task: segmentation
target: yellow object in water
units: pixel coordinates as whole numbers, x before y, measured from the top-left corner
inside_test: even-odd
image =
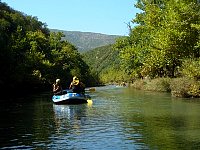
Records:
[[[90,106],[92,106],[93,101],[90,99],[87,100],[87,105]]]

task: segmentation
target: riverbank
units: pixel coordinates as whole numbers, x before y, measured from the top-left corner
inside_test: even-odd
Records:
[[[138,79],[133,82],[130,86],[135,88],[138,89],[148,91],[167,92],[171,92],[171,95],[174,97],[194,98],[200,98],[200,81],[194,80],[195,79],[183,78],[161,78],[151,79],[147,78],[149,79]]]

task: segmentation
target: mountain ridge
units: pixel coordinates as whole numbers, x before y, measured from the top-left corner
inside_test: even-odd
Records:
[[[121,35],[111,35],[99,33],[91,32],[73,31],[68,31],[56,29],[50,29],[50,32],[61,32],[66,36],[61,39],[69,41],[71,43],[76,46],[79,52],[83,52],[99,47],[111,44],[114,44],[117,38],[122,37]]]

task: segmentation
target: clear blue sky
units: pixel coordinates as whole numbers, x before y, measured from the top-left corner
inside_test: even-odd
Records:
[[[1,0],[1,2],[7,3],[10,7],[14,9],[22,12],[28,15],[36,16],[40,22],[46,23],[48,28],[53,29],[57,29],[69,31],[74,31],[91,32],[107,34],[112,35],[128,35],[128,29],[126,23],[129,23],[135,17],[136,13],[140,11],[134,7],[136,0]]]

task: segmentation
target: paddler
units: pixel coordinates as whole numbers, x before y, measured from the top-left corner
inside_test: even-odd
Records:
[[[85,92],[85,86],[82,82],[81,83],[76,75],[75,77],[74,75],[73,80],[70,85],[69,88],[70,89],[72,89],[73,93],[80,93],[84,94]]]

